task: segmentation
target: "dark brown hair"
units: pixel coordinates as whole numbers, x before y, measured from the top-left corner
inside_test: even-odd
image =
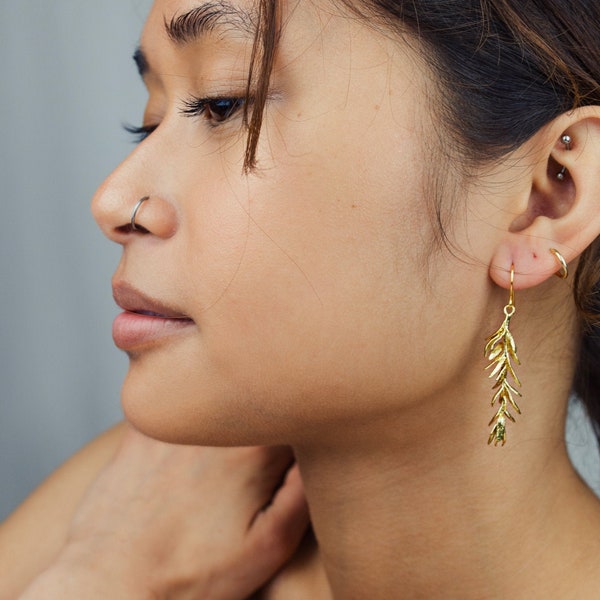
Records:
[[[444,126],[465,163],[478,165],[497,160],[526,141],[542,127],[563,113],[584,105],[600,105],[600,2],[596,0],[340,0],[352,11],[392,31],[418,39],[423,57],[439,81],[439,112]],[[596,239],[581,255],[574,281],[574,299],[580,313],[582,334],[579,359],[574,382],[574,390],[585,404],[600,438],[600,239]],[[259,0],[260,21],[253,54],[258,65],[257,90],[250,119],[245,168],[253,168],[278,32],[277,0]]]

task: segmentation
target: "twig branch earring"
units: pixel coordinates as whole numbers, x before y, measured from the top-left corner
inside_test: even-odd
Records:
[[[496,413],[489,422],[489,426],[493,425],[488,440],[488,444],[506,444],[506,423],[507,419],[515,423],[515,419],[509,410],[511,406],[520,415],[521,411],[514,397],[523,395],[507,380],[510,375],[515,385],[520,387],[521,383],[512,366],[513,361],[520,364],[514,339],[509,329],[511,319],[515,313],[514,294],[513,284],[514,280],[514,265],[512,263],[510,273],[510,283],[509,302],[504,308],[504,321],[498,330],[487,338],[484,354],[490,362],[486,369],[493,368],[488,378],[495,378],[496,382],[492,389],[496,391],[490,404],[494,406],[498,401],[499,407]]]
[[[572,140],[571,136],[566,134],[561,137],[561,141],[564,145],[566,150],[569,151],[571,150],[571,146]],[[564,181],[567,169],[564,165],[558,173],[557,172],[556,178],[560,181]]]

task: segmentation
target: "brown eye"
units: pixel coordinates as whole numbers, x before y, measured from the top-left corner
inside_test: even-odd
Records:
[[[207,101],[205,105],[205,117],[215,122],[223,122],[235,114],[244,104],[244,99],[240,98],[221,98]]]
[[[203,116],[211,125],[217,125],[226,121],[235,115],[245,105],[245,98],[239,97],[220,97],[216,98],[192,98],[185,101],[181,113],[186,116],[195,117]]]

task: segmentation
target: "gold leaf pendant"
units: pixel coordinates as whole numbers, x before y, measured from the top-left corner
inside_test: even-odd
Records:
[[[484,354],[490,362],[486,369],[492,369],[489,378],[495,378],[496,382],[492,389],[496,391],[491,402],[492,407],[498,402],[499,408],[488,424],[493,426],[488,439],[488,444],[506,444],[506,429],[507,419],[515,423],[515,419],[510,410],[511,406],[517,414],[522,413],[514,397],[522,396],[515,386],[521,387],[521,383],[513,368],[513,362],[520,364],[514,339],[509,327],[511,319],[515,312],[513,287],[514,265],[511,269],[510,295],[509,302],[504,308],[505,319],[499,329],[493,334],[487,338]],[[509,376],[514,383],[509,382]]]

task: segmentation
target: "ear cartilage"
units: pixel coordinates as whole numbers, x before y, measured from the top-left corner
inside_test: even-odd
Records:
[[[561,137],[561,141],[564,145],[566,150],[569,151],[571,150],[572,137],[566,134]],[[565,166],[563,166],[560,171],[556,176],[559,181],[563,181],[565,179],[565,175],[567,170]]]

